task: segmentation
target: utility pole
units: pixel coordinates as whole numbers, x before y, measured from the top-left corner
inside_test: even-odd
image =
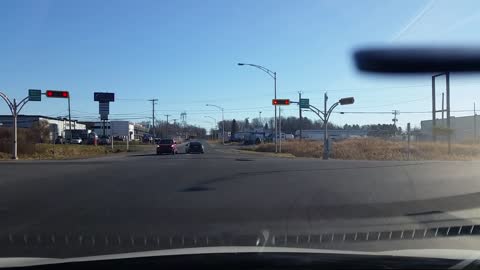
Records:
[[[280,132],[279,135],[279,153],[281,153],[282,149],[282,142],[281,125],[281,109],[283,108],[279,107],[278,124]]]
[[[69,130],[70,130],[69,134],[70,132],[69,137],[70,137],[69,139],[71,143],[72,139],[72,133],[71,118],[70,100],[70,94],[68,94],[68,106],[69,122]]]
[[[399,113],[399,111],[397,110],[393,110],[392,114],[394,114],[394,118],[392,119],[394,127],[394,136],[396,136],[397,129],[396,122],[398,122],[397,116]]]
[[[299,137],[300,135],[300,140],[302,140],[302,134],[303,124],[302,113],[302,109],[300,105],[299,103],[299,113],[300,127],[300,132]],[[299,102],[300,104],[301,98],[301,94],[302,92],[300,91],[298,92],[299,96]]]
[[[436,129],[435,131],[436,125],[436,109],[435,88],[435,80],[436,76],[432,76],[432,138],[433,142],[436,142]]]
[[[442,118],[445,110],[447,113],[446,118],[447,116],[446,123],[448,132],[447,136],[448,140],[448,154],[451,154],[451,145],[452,135],[450,113],[451,112],[450,105],[450,72],[443,72],[445,73],[440,73],[432,76],[432,138],[435,143],[436,139],[436,113],[440,111],[436,111],[435,85],[435,81],[436,77],[442,76],[446,76],[446,107],[447,108],[442,108]],[[442,107],[443,107],[443,94],[442,96]]]
[[[177,134],[178,136],[177,132],[178,134],[177,127],[177,120],[179,119],[173,119],[174,123],[173,124],[173,129],[175,137]]]
[[[444,125],[444,110],[445,112],[444,105],[444,92],[442,92],[442,109],[441,113],[442,117],[442,125]]]
[[[475,101],[473,105],[474,105],[474,144],[478,143],[477,142],[477,126],[476,111],[476,106]]]
[[[447,118],[448,138],[448,153],[450,156],[451,152],[451,139],[452,135],[451,128],[450,105],[450,73],[448,72],[446,72],[446,91],[447,95],[446,96]]]
[[[262,124],[263,125],[261,116],[262,112],[263,111],[259,111],[259,120],[260,124]]]
[[[166,124],[166,136],[168,139],[168,128],[169,120],[169,116],[172,116],[168,114],[163,116],[166,116],[167,119]]]
[[[407,160],[410,160],[410,139],[411,127],[410,123],[407,123],[407,148],[408,146],[407,153]]]
[[[149,99],[151,100],[147,100],[152,102],[152,127],[153,133],[152,131],[153,139],[153,144],[155,144],[155,139],[156,135],[155,134],[155,102],[159,100],[157,99]]]

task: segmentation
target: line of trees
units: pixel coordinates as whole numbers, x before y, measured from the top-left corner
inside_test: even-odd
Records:
[[[379,137],[386,137],[393,136],[396,134],[402,134],[402,128],[391,124],[381,124],[365,125],[351,124],[353,125],[346,124],[342,126],[332,123],[328,123],[328,129],[333,130],[366,130],[368,136]],[[248,118],[243,120],[235,119],[229,120],[225,120],[225,131],[233,133],[244,131],[249,131],[253,129],[263,128],[268,130],[275,125],[273,118],[263,119],[256,118],[250,119]],[[322,120],[313,120],[303,116],[302,122],[298,117],[290,116],[291,117],[281,118],[281,128],[284,133],[294,134],[302,126],[303,130],[316,129],[324,129]],[[221,132],[222,128],[222,123],[221,121],[217,123],[218,130]]]
[[[191,135],[195,135],[199,137],[206,137],[207,130],[204,128],[192,125],[188,125],[184,126],[179,123],[169,123],[168,126],[166,121],[156,121],[155,126],[155,137],[163,138],[175,136],[179,136],[187,134]],[[153,135],[153,129],[150,122],[145,121],[138,123],[144,126],[149,126],[148,133]]]

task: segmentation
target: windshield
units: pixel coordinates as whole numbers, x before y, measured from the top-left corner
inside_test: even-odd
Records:
[[[480,218],[480,121],[476,108],[480,98],[480,72],[462,72],[461,63],[453,70],[425,69],[418,61],[426,54],[436,60],[444,56],[435,49],[450,48],[479,52],[480,1],[405,0],[401,1],[369,0],[326,0],[162,1],[136,0],[110,1],[0,0],[0,257],[73,257],[195,247],[278,247],[371,252],[411,249],[480,250]],[[420,73],[398,72],[390,61],[390,72],[381,72],[378,62],[365,60],[367,68],[358,64],[358,52],[373,48],[387,48],[376,57],[388,57],[388,50],[410,48],[413,61],[406,61]]]

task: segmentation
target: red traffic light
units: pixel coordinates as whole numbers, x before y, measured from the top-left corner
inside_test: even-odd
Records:
[[[288,99],[273,99],[272,101],[272,105],[290,105],[290,100]]]
[[[60,91],[48,90],[46,91],[46,95],[47,97],[60,98],[68,98],[69,96],[69,92],[67,91]]]

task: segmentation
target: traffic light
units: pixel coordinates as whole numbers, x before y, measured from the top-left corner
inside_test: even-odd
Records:
[[[290,105],[290,100],[288,99],[273,99],[272,101],[272,105]]]
[[[67,91],[61,91],[48,90],[46,91],[46,95],[47,97],[56,98],[69,98],[69,92]]]
[[[348,98],[343,98],[339,100],[340,105],[346,105],[353,104],[354,102],[354,98],[352,97],[346,97]]]

